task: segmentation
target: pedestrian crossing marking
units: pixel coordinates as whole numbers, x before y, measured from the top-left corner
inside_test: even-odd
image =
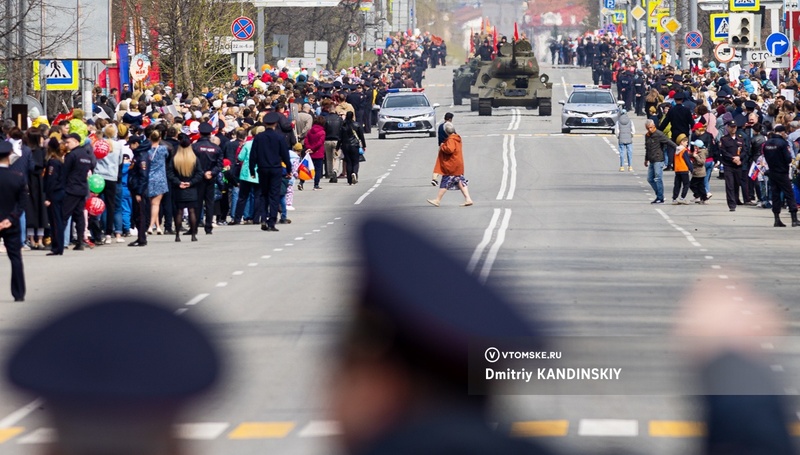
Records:
[[[256,439],[283,438],[287,436],[295,426],[295,422],[246,422],[241,424],[228,435],[228,439]]]
[[[634,420],[604,419],[581,419],[579,422],[578,434],[581,436],[608,436],[631,437],[638,436],[638,421]]]
[[[511,427],[511,435],[517,437],[531,437],[566,436],[569,428],[569,422],[566,420],[544,420],[542,421],[532,421],[514,422]]]
[[[205,423],[191,423],[175,425],[175,431],[176,437],[180,439],[199,440],[213,440],[219,437],[230,425],[226,423],[203,422]]]
[[[0,429],[0,444],[1,444],[11,439],[20,433],[24,432],[24,427],[11,427],[9,428],[4,428]]]
[[[649,435],[655,437],[700,437],[705,435],[706,431],[705,424],[701,422],[681,421],[649,421]]]
[[[339,423],[335,421],[312,421],[303,428],[298,434],[299,437],[326,437],[335,436],[341,434],[341,427]]]

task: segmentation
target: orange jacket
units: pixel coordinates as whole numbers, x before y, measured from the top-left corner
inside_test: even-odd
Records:
[[[438,164],[442,175],[457,176],[464,174],[464,166],[462,150],[462,142],[461,138],[457,133],[453,133],[441,144],[438,157]]]

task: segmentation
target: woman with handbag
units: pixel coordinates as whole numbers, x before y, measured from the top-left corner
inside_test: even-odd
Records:
[[[353,112],[347,110],[342,127],[339,142],[337,143],[336,150],[342,150],[344,156],[345,170],[347,176],[348,184],[352,185],[358,183],[358,177],[360,156],[359,149],[366,150],[366,145],[363,128],[361,125],[354,120],[355,116]]]
[[[168,179],[175,190],[174,201],[176,207],[175,216],[175,226],[180,224],[184,208],[188,209],[191,237],[191,241],[197,241],[196,235],[198,224],[198,219],[196,211],[198,196],[197,186],[203,179],[203,171],[193,151],[190,138],[184,134],[180,134],[178,138],[179,142],[179,148],[168,164],[167,171]],[[175,242],[181,242],[180,233],[176,232]]]

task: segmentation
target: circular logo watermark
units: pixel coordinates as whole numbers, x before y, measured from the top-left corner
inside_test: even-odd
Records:
[[[493,347],[489,347],[485,352],[485,358],[489,363],[493,363],[497,362],[500,358],[500,352],[497,348]]]

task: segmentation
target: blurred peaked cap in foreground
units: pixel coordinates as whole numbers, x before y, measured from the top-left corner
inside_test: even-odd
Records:
[[[469,343],[485,339],[513,337],[522,338],[541,336],[542,332],[537,326],[529,322],[508,302],[491,288],[480,283],[476,277],[468,273],[464,264],[454,259],[439,246],[405,226],[386,219],[372,218],[363,223],[360,236],[364,261],[363,287],[358,311],[375,315],[388,322],[394,333],[386,336],[390,342],[401,346],[397,349],[413,350],[412,356],[425,356],[427,364],[446,365],[463,374],[465,382]]]
[[[210,338],[198,325],[185,316],[177,316],[167,307],[153,304],[151,299],[123,295],[113,299],[98,299],[69,311],[33,329],[13,351],[7,364],[7,373],[11,382],[21,388],[56,401],[103,405],[128,403],[138,405],[175,403],[204,391],[212,386],[220,374],[220,361],[217,351]]]

